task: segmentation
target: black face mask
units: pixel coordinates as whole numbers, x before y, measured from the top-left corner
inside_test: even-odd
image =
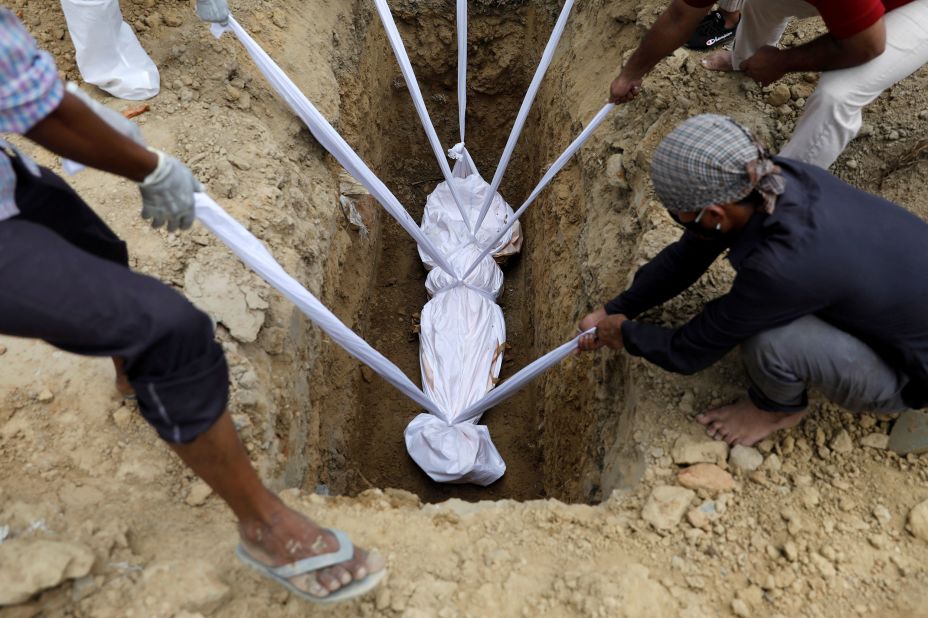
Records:
[[[719,229],[707,229],[701,225],[699,221],[695,220],[687,222],[682,221],[675,212],[667,210],[670,216],[674,222],[685,230],[693,233],[703,240],[717,240],[725,236],[725,233]]]

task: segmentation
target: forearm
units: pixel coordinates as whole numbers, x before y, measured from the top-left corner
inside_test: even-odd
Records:
[[[667,246],[653,259],[638,270],[629,289],[605,304],[605,311],[611,315],[621,313],[631,318],[637,317],[641,313],[672,299],[695,283],[724,249],[725,245],[720,242],[701,240],[685,236],[677,242]]]
[[[649,72],[660,60],[671,54],[686,42],[703,17],[707,14],[709,9],[691,7],[681,0],[674,0],[670,6],[661,14],[622,69],[622,75],[632,79],[639,79]]]
[[[54,153],[80,163],[136,181],[141,181],[157,167],[157,155],[114,130],[73,95],[66,93],[61,103],[55,110],[26,133],[26,137]]]
[[[885,50],[885,26],[882,19],[863,31],[850,37],[839,39],[828,33],[804,44],[792,48],[779,50],[777,54],[778,61],[784,72],[825,71],[844,69],[860,65],[880,55]]]

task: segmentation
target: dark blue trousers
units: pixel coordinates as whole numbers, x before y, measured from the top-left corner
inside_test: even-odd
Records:
[[[20,215],[0,222],[0,334],[41,339],[63,350],[83,355],[121,357],[144,417],[165,441],[185,444],[210,427],[223,412],[228,402],[228,370],[221,346],[215,341],[211,319],[175,290],[153,278],[130,271],[126,245],[62,179],[43,167],[40,179],[33,176],[14,158],[17,175],[16,202]]]

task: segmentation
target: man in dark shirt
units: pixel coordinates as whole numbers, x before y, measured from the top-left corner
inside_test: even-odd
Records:
[[[591,350],[605,345],[643,357],[669,371],[687,374],[706,368],[740,344],[751,386],[747,400],[700,415],[710,435],[733,444],[754,444],[777,429],[798,424],[807,403],[807,386],[817,387],[831,400],[851,410],[899,411],[928,405],[928,228],[927,224],[898,206],[854,188],[817,167],[784,158],[769,158],[745,129],[727,117],[706,114],[691,118],[674,129],[657,148],[650,170],[655,189],[672,216],[688,230],[638,271],[630,288],[583,319],[581,329],[597,326],[597,333],[581,340],[581,350]],[[737,273],[729,293],[708,303],[701,313],[680,328],[670,329],[633,320],[641,313],[670,299],[692,285],[724,250]]]

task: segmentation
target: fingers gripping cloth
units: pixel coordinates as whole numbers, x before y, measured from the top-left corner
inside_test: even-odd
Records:
[[[348,328],[278,264],[264,246],[205,194],[196,196],[197,217],[262,278],[291,300],[316,324],[348,352],[366,364],[429,413],[416,416],[404,432],[408,451],[414,460],[436,481],[490,484],[505,473],[505,463],[489,437],[488,428],[476,424],[484,412],[508,398],[577,349],[578,336],[530,364],[497,386],[505,340],[505,322],[496,300],[502,288],[503,275],[494,258],[518,252],[522,239],[518,218],[599,125],[613,106],[606,105],[548,170],[525,203],[515,213],[495,190],[535,96],[541,77],[550,62],[573,1],[566,2],[515,124],[492,187],[482,179],[463,143],[466,87],[459,82],[459,117],[461,142],[447,153],[456,163],[453,171],[449,168],[386,1],[375,1],[413,100],[445,178],[428,198],[420,229],[399,201],[231,15],[227,25],[212,24],[215,37],[229,30],[239,40],[271,86],[304,122],[312,134],[417,242],[420,255],[430,272],[425,285],[432,297],[421,312],[420,356],[423,388],[419,389],[402,371]],[[466,23],[459,25],[459,81],[466,79]],[[466,1],[457,2],[458,20],[466,20]]]

